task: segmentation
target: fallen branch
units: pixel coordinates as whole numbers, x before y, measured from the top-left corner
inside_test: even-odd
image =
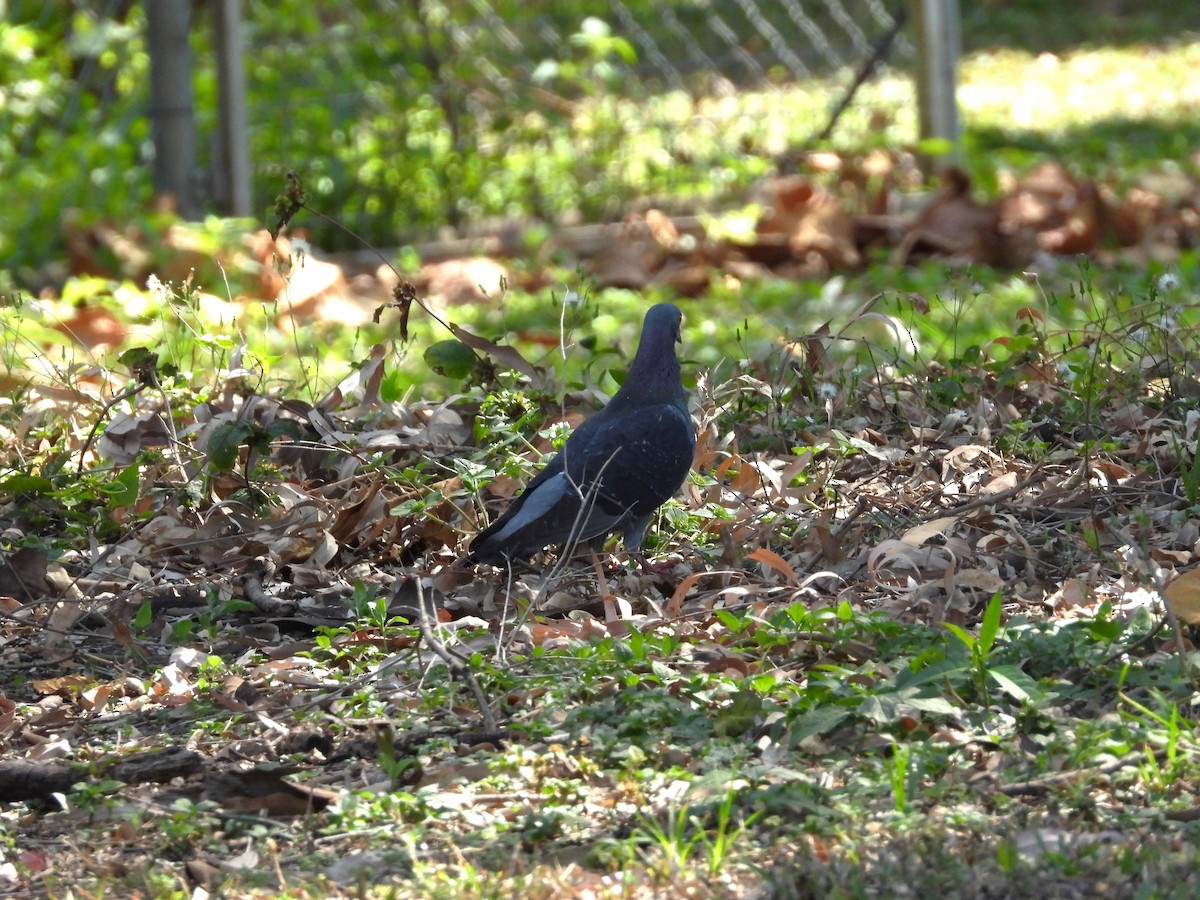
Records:
[[[23,760],[0,762],[0,802],[16,802],[35,799],[48,800],[55,794],[67,794],[76,783],[114,780],[129,784],[152,782],[161,783],[197,772],[201,767],[201,755],[193,751],[174,747],[122,756],[113,756],[89,764],[42,763]]]
[[[1134,753],[1100,766],[1057,773],[1037,779],[1001,786],[998,791],[1007,796],[1042,796],[1053,787],[1074,782],[1089,776],[1101,776],[1110,775],[1123,768],[1147,761],[1146,753]],[[1164,748],[1153,752],[1153,758],[1158,762],[1166,758],[1167,752]]]

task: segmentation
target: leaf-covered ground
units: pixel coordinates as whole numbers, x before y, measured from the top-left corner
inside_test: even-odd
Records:
[[[456,330],[475,360],[458,394],[418,400],[393,376],[396,359],[383,344],[363,353],[338,387],[307,403],[288,385],[266,386],[238,343],[194,330],[189,348],[219,362],[203,380],[147,350],[126,353],[120,366],[24,373],[6,406],[0,641],[0,887],[11,895],[498,897],[1191,896],[1196,892],[1196,764],[1190,641],[1160,620],[1164,592],[1185,623],[1197,615],[1192,570],[1200,540],[1193,288],[1176,274],[1098,300],[1082,271],[1065,298],[1087,321],[1068,330],[1049,323],[1050,303],[1020,308],[988,342],[966,342],[931,361],[908,326],[932,315],[927,295],[869,299],[808,333],[786,331],[773,347],[688,372],[699,439],[693,474],[656,520],[647,570],[615,548],[597,563],[543,557],[534,571],[467,570],[457,562],[466,541],[519,489],[564,430],[611,394],[631,347],[621,341],[576,366],[592,335],[563,331],[567,368],[537,367],[513,347]],[[735,331],[710,301],[687,305],[686,314]],[[167,301],[195,313],[200,299],[158,284]]]

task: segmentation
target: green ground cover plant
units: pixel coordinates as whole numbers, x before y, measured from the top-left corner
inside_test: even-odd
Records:
[[[15,436],[0,486],[8,498],[7,560],[42,552],[41,578],[61,570],[87,588],[71,602],[33,593],[9,614],[11,722],[38,728],[38,697],[60,696],[78,731],[66,793],[10,821],[12,878],[58,896],[81,888],[173,896],[192,878],[246,896],[374,891],[403,896],[644,895],[681,888],[696,896],[864,896],[904,884],[966,896],[1041,896],[1046,887],[1166,897],[1191,881],[1195,762],[1189,658],[1164,642],[1154,598],[1189,558],[1197,507],[1184,485],[1194,442],[1186,433],[1193,327],[1183,285],[1168,277],[1081,265],[1059,287],[980,272],[904,271],[905,293],[872,304],[852,339],[837,299],[808,313],[839,327],[769,338],[788,308],[766,291],[705,363],[714,335],[692,319],[684,335],[696,415],[712,451],[661,515],[648,548],[671,572],[646,576],[616,556],[603,573],[569,567],[555,575],[454,572],[483,487],[501,471],[525,479],[565,395],[618,383],[640,302],[619,292],[577,290],[583,305],[515,294],[471,324],[494,335],[526,333],[539,314],[566,346],[538,383],[498,362],[459,380],[449,407],[429,380],[427,401],[392,379],[416,352],[361,361],[360,378],[332,406],[297,380],[276,381],[232,335],[214,334],[176,297],[156,339],[110,372],[109,403],[85,400],[100,367],[47,369],[15,323],[7,331],[7,378],[23,380],[3,420]],[[134,807],[136,775],[107,768],[130,749],[159,754],[187,743],[193,768]],[[371,443],[390,429],[412,430],[437,406],[462,419],[452,444]],[[1003,342],[971,303],[1016,292]],[[113,425],[145,408],[175,431],[170,444]],[[101,868],[61,851],[66,827],[107,861]],[[336,427],[314,431],[293,411],[322,405]],[[48,648],[68,640],[87,660],[65,670]],[[411,310],[413,343],[439,331]],[[911,300],[921,283],[937,287],[926,312]],[[138,874],[151,855],[175,875]],[[364,401],[367,382],[399,389]],[[54,396],[70,414],[38,414]],[[299,790],[300,817],[279,799]]]
[[[1200,531],[1196,420],[1197,251],[1183,243],[1168,255],[1043,258],[1025,271],[869,259],[862,269],[819,277],[715,279],[701,296],[601,287],[530,240],[529,287],[511,283],[476,303],[427,309],[417,290],[379,291],[360,327],[259,300],[266,277],[300,289],[300,260],[262,261],[243,241],[259,225],[213,220],[183,229],[166,216],[139,223],[148,266],[66,277],[58,294],[5,289],[0,331],[0,886],[28,896],[447,897],[1175,897],[1197,893],[1196,561]],[[597,563],[565,563],[549,550],[529,572],[458,567],[464,545],[623,378],[644,310],[660,299],[685,309],[681,354],[700,448],[685,486],[652,523],[646,568],[611,544]],[[1045,105],[1027,130],[996,130],[970,149],[977,182],[1090,135],[1075,162],[1116,183],[1186,169],[1184,100],[1167,90],[1141,146],[1108,117],[1072,126],[1067,103]],[[1143,20],[1128,25],[1129,55],[1076,53],[1058,43],[1053,17],[1030,48],[1058,53],[1054,71],[1143,72]],[[82,307],[121,327],[119,346],[84,349]],[[974,98],[999,105],[985,84],[1013,73],[981,54]],[[1195,47],[1167,43],[1164,81],[1177,86]],[[1025,4],[1006,4],[1016,28],[1030,27]]]

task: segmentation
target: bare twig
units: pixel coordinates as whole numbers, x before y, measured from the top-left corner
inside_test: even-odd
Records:
[[[1008,796],[1040,796],[1048,792],[1052,787],[1077,781],[1089,776],[1097,776],[1110,775],[1123,768],[1145,762],[1147,758],[1146,753],[1133,753],[1101,766],[1056,773],[1037,779],[1005,785],[998,788],[999,792]],[[1167,752],[1164,748],[1153,752],[1154,759],[1160,761],[1166,758]]]
[[[241,579],[241,586],[245,596],[259,611],[268,616],[290,616],[296,612],[297,606],[294,602],[281,600],[266,593],[260,580],[252,575]]]
[[[860,67],[854,79],[833,111],[826,125],[814,140],[818,142],[827,140],[832,134],[843,113],[850,107],[858,91],[873,75],[878,66],[886,59],[896,38],[905,26],[907,19],[907,6],[899,5],[893,14],[893,23],[877,40],[871,54]]]
[[[433,651],[437,655],[446,663],[452,678],[460,678],[465,681],[475,698],[483,720],[484,731],[490,734],[499,731],[488,700],[470,667],[468,662],[444,644],[434,632],[424,598],[423,588],[418,576],[417,585],[419,617],[417,623],[422,637]]]
[[[1020,482],[1009,488],[994,494],[986,495],[965,503],[948,508],[941,508],[919,518],[917,522],[924,522],[943,517],[949,514],[958,515],[980,508],[988,507],[1010,498],[1022,492],[1028,488],[1044,480],[1041,465],[1036,465],[1029,476]]]
[[[118,404],[135,396],[146,388],[147,384],[140,381],[137,384],[106,402],[97,417],[79,453],[79,471],[82,472],[86,458],[101,426],[107,419],[109,412]]]

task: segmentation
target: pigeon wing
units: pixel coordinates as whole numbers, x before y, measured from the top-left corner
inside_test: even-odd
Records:
[[[550,462],[500,518],[472,541],[470,557],[473,561],[494,562],[527,557],[549,545],[594,540],[619,530],[631,539],[631,548],[636,548],[650,515],[677,491],[690,467],[695,442],[689,415],[673,403],[622,408],[608,415],[610,407],[579,425],[559,455]]]

